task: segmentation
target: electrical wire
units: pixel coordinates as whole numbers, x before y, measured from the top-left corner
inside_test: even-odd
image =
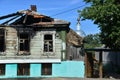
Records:
[[[86,4],[79,6],[65,11],[60,12],[56,14],[50,16],[55,16],[60,15],[66,13],[67,13],[76,9],[78,9],[82,7],[86,6]]]

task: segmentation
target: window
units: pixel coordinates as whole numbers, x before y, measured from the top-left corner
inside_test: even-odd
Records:
[[[17,71],[17,75],[30,75],[30,64],[18,64],[17,68],[18,70]]]
[[[42,66],[42,75],[52,75],[52,64],[50,63],[43,63]]]
[[[44,52],[53,52],[53,36],[51,34],[48,34],[44,35]]]
[[[19,52],[20,50],[19,54],[29,54],[30,45],[29,34],[27,33],[20,33],[19,36]]]
[[[0,75],[5,75],[5,64],[0,64]]]
[[[4,52],[5,50],[5,30],[4,29],[0,29],[0,52]]]

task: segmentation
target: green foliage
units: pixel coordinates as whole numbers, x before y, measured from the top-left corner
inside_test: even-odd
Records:
[[[84,47],[87,48],[91,48],[100,47],[102,45],[100,39],[99,34],[93,34],[95,35],[91,34],[89,35],[87,35],[84,40],[85,40]]]
[[[78,11],[80,12],[80,16],[84,19],[82,20],[89,19],[90,19],[94,21],[94,24],[97,24],[99,27],[101,31],[100,35],[101,39],[101,42],[107,46],[114,49],[120,49],[120,0],[84,0],[85,2],[90,4],[92,6],[84,8],[82,11]]]

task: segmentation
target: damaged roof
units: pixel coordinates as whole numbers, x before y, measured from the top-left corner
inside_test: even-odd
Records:
[[[76,32],[71,29],[70,29],[68,33],[67,34],[67,44],[70,44],[76,46],[81,46],[83,39],[83,38],[79,36]]]
[[[47,27],[53,27],[54,25],[58,27],[58,25],[60,25],[59,27],[64,27],[62,26],[69,28],[70,22],[64,21],[65,20],[55,19],[50,17],[42,14],[38,14],[40,13],[36,12],[36,9],[33,5],[31,9],[32,10],[22,10],[15,13],[10,14],[3,16],[0,17],[0,20],[4,19],[9,18],[8,20],[0,24],[1,26],[4,25],[6,26],[7,25],[13,26],[14,24],[15,26],[20,25],[20,26],[22,25],[36,27],[34,26]],[[70,28],[67,34],[67,44],[71,44],[75,46],[80,46],[82,42],[83,39],[75,32],[71,29]],[[51,26],[48,26],[49,25]]]
[[[36,25],[34,26],[39,25],[37,26],[42,25],[44,25],[42,26],[47,25],[54,25],[58,24],[63,25],[61,24],[66,25],[70,25],[70,22],[64,21],[65,20],[55,19],[50,17],[42,14],[40,14],[37,12],[33,10],[21,10],[23,11],[19,11],[15,13],[10,14],[3,16],[0,17],[0,20],[4,19],[9,18],[8,20],[0,24],[3,25],[32,25],[32,26]]]

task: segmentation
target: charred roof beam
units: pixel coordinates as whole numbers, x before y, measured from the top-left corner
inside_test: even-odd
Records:
[[[28,15],[25,15],[25,17],[23,21],[24,25],[26,23]]]
[[[18,13],[14,13],[3,16],[0,17],[0,20],[3,19],[11,17],[18,15],[23,15],[21,13],[17,12]]]
[[[9,22],[19,17],[18,15],[8,20],[1,24],[2,25],[8,24]]]

